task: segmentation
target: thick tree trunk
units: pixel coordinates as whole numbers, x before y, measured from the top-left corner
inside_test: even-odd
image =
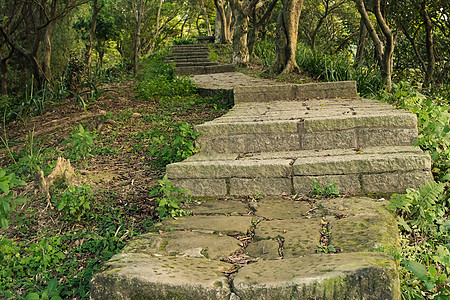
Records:
[[[367,35],[367,29],[364,23],[364,21],[362,18],[360,24],[359,36],[359,40],[356,55],[354,67],[361,67],[364,59],[364,54],[365,46]]]
[[[297,41],[299,19],[303,4],[303,0],[282,0],[283,7],[278,17],[277,22],[276,58],[267,72],[275,74],[295,72],[299,72],[299,68],[295,60],[295,56]]]
[[[216,9],[216,22],[218,21],[219,25],[215,30],[216,39],[215,41],[216,43],[225,44],[231,43],[231,36],[230,25],[232,16],[231,9],[227,5],[227,0],[214,0],[215,5]]]
[[[42,68],[45,75],[48,80],[51,80],[52,76],[51,69],[51,54],[52,52],[51,37],[54,31],[56,23],[55,22],[51,22],[47,27],[44,34],[43,39],[43,49]]]
[[[432,22],[424,2],[422,3],[422,7],[421,11],[424,23],[426,35],[426,42],[427,62],[427,66],[424,80],[423,85],[424,88],[428,88],[432,84],[435,70],[435,62],[436,64],[434,49],[433,31],[433,27]]]
[[[240,6],[237,7],[232,5],[233,9],[233,13],[236,21],[235,26],[235,30],[233,38],[233,48],[232,63],[240,65],[244,65],[249,63],[249,51],[247,46],[248,24],[248,17]]]
[[[138,74],[137,73],[139,59],[140,55],[141,41],[141,29],[143,10],[143,0],[139,0],[138,12],[136,28],[135,44],[134,55],[134,63],[133,67],[134,75]]]

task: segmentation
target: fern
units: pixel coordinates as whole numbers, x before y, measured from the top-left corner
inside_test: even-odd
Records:
[[[407,231],[412,231],[412,228],[417,228],[423,232],[428,232],[436,230],[436,222],[442,219],[447,209],[445,203],[442,203],[444,198],[443,195],[445,188],[445,183],[437,183],[433,181],[419,188],[419,190],[409,188],[405,194],[393,194],[387,207],[388,210],[394,211],[398,211],[399,215],[397,219],[398,223]]]

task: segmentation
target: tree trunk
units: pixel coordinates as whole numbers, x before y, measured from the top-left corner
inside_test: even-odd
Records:
[[[394,36],[387,24],[384,17],[381,12],[380,0],[374,0],[374,8],[373,10],[378,24],[384,36],[386,42],[385,46],[379,37],[369,17],[366,9],[363,0],[355,0],[356,5],[367,30],[373,41],[375,48],[375,53],[387,90],[392,89],[392,78],[393,60],[394,46],[395,48]]]
[[[51,54],[52,52],[51,37],[54,31],[56,23],[55,22],[51,22],[47,27],[44,34],[43,39],[43,49],[42,68],[45,75],[48,80],[51,80],[52,76],[51,69]]]
[[[200,0],[200,3],[203,13],[207,27],[207,32],[208,36],[212,36],[212,32],[211,27],[209,20],[209,18],[206,7],[205,6],[203,0]]]
[[[227,44],[231,42],[231,37],[230,26],[232,14],[231,11],[227,5],[227,0],[214,0],[216,8],[216,20],[220,24],[216,28],[216,33],[215,31],[216,38],[215,42],[222,44]]]
[[[12,56],[14,53],[14,48],[11,48],[8,55],[0,58],[0,62],[1,80],[1,94],[6,95],[8,94],[8,81],[7,83],[8,77],[8,61]]]
[[[425,29],[426,35],[426,42],[427,62],[427,66],[424,80],[423,85],[424,88],[428,88],[432,84],[435,70],[435,59],[434,48],[433,31],[433,27],[432,22],[424,2],[423,1],[421,11],[424,22]]]
[[[303,0],[282,0],[283,7],[278,17],[277,22],[276,53],[276,58],[267,72],[274,74],[297,72],[300,70],[295,60],[295,56],[297,41],[299,19],[303,4]]]
[[[140,42],[141,36],[141,29],[143,10],[143,0],[139,0],[138,12],[137,23],[136,33],[135,40],[134,59],[134,63],[133,70],[135,76],[137,73],[139,59],[140,55],[141,41]]]
[[[262,17],[257,21],[257,15],[256,10],[257,9],[253,10],[253,18],[254,22],[251,33],[250,34],[248,42],[248,46],[249,54],[253,53],[254,47],[260,31],[266,32],[267,30],[268,20],[269,22],[270,18],[278,0],[272,0],[272,1]]]
[[[235,30],[233,38],[233,48],[232,63],[240,65],[244,65],[249,63],[249,51],[247,45],[248,23],[248,15],[246,15],[242,6],[237,4],[233,2],[239,2],[237,1],[232,1],[232,2],[233,14],[235,17],[236,22],[235,25]]]
[[[357,50],[354,67],[361,67],[364,59],[364,54],[365,46],[367,35],[367,29],[364,23],[364,21],[361,17],[360,26],[360,28],[359,32],[360,32],[359,36],[359,40]]]
[[[85,57],[88,70],[88,74],[90,77],[91,71],[91,65],[92,57],[91,59],[92,53],[93,43],[95,34],[98,17],[98,15],[103,6],[103,4],[100,8],[98,5],[98,0],[93,0],[93,9],[92,22],[89,37],[89,39],[86,45],[86,52]]]

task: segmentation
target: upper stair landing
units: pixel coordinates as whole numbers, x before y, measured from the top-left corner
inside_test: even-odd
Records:
[[[167,56],[166,61],[175,63],[175,72],[179,75],[189,75],[210,74],[228,72],[234,72],[234,65],[229,64],[227,65],[220,65],[215,62],[211,62],[209,56],[209,49],[207,46],[196,44],[191,45],[175,45],[170,47],[171,53]]]

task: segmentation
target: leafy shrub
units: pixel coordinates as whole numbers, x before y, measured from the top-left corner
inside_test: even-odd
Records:
[[[139,75],[143,77],[138,86],[138,91],[140,99],[145,100],[152,100],[159,97],[172,96],[176,95],[183,96],[191,94],[197,91],[195,87],[187,77],[180,77],[175,75],[174,69],[174,65],[163,62],[165,55],[161,53],[157,53],[143,62],[144,71]]]
[[[168,164],[181,161],[196,153],[197,149],[195,147],[195,139],[200,133],[194,130],[194,128],[187,123],[183,122],[184,123],[174,124],[170,133],[165,135],[161,134],[160,136],[154,136],[151,143],[148,148],[148,154],[152,157],[151,164],[159,168],[164,167]]]
[[[7,174],[7,172],[0,167],[0,224],[2,228],[8,228],[8,217],[10,212],[14,209],[16,205],[25,203],[28,200],[24,197],[16,197],[12,189],[17,185],[25,185],[25,182],[17,179],[16,178],[14,173]]]
[[[68,145],[67,150],[68,153],[67,156],[69,159],[75,162],[87,159],[92,156],[93,147],[94,145],[94,138],[93,134],[91,134],[89,130],[85,130],[83,126],[80,123],[78,127],[75,131],[74,134],[70,136],[67,140],[62,143]]]
[[[173,44],[176,45],[181,45],[194,44],[196,40],[195,39],[187,38],[176,38],[173,40]]]
[[[427,97],[416,90],[408,83],[402,82],[393,85],[391,92],[382,91],[376,95],[376,98],[394,105],[400,108],[408,110],[417,115],[419,132],[418,133],[419,138],[417,145],[430,154],[433,161],[433,167],[432,171],[438,180],[450,180],[450,112],[449,114],[450,106],[443,105],[439,105],[436,100],[431,97]]]
[[[151,193],[151,196],[159,195],[155,199],[157,205],[158,205],[156,209],[158,213],[159,218],[163,220],[170,217],[176,217],[186,215],[190,213],[180,208],[180,204],[190,200],[189,191],[176,187],[168,179],[166,174],[162,179],[163,180],[158,180],[159,185],[154,188]]]
[[[90,210],[91,201],[93,198],[91,188],[85,184],[81,187],[75,186],[70,186],[61,194],[55,194],[52,198],[52,200],[55,204],[58,210],[64,212],[68,220],[75,220],[80,221],[83,216],[87,215],[89,208]]]

